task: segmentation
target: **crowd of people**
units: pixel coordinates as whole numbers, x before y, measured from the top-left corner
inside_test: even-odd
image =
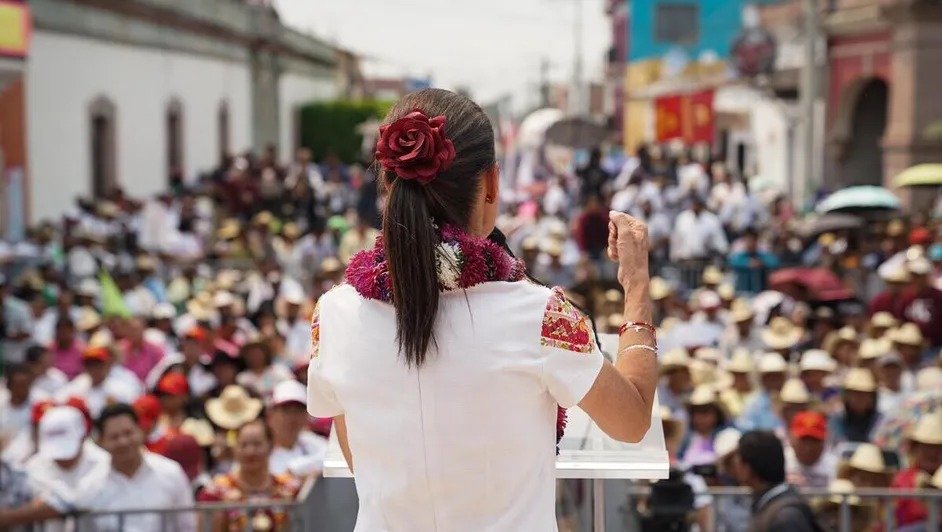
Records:
[[[48,520],[66,530],[77,512],[191,506],[197,501],[293,500],[303,482],[321,472],[331,420],[308,418],[305,387],[312,339],[311,319],[318,297],[343,281],[345,265],[356,252],[373,247],[385,198],[369,165],[346,165],[330,155],[317,165],[303,148],[290,164],[278,164],[272,148],[260,156],[227,157],[216,170],[189,184],[176,176],[167,191],[141,202],[115,189],[106,198],[82,199],[59,219],[30,228],[22,242],[0,242],[3,372],[0,402],[2,457],[0,528]],[[846,494],[857,487],[942,488],[942,366],[942,292],[938,288],[942,249],[938,222],[917,212],[824,233],[807,232],[784,195],[753,190],[721,164],[653,145],[622,161],[592,155],[587,166],[570,174],[549,174],[542,189],[512,196],[499,223],[507,243],[537,282],[564,287],[569,298],[594,319],[598,332],[615,332],[622,323],[614,266],[606,257],[609,209],[626,212],[648,223],[654,277],[651,286],[660,343],[660,405],[672,466],[692,492],[690,518],[702,530],[712,530],[713,512],[722,530],[745,530],[762,512],[763,500],[712,500],[708,487],[742,485],[765,493],[781,485],[823,487]],[[897,527],[919,526],[928,516],[925,503],[903,497],[890,505],[857,498],[851,506],[860,530],[878,530],[888,511]],[[283,530],[289,517],[282,511],[262,509],[213,515],[213,530]],[[843,281],[847,297],[825,298],[800,277],[777,283],[773,273],[795,267],[829,271]],[[134,514],[125,519],[125,530],[159,530],[156,515]],[[833,499],[815,505],[819,522],[835,519]],[[177,514],[175,530],[196,530],[196,515]],[[112,517],[96,517],[97,531],[118,529]],[[779,444],[781,467],[765,453],[774,447]]]

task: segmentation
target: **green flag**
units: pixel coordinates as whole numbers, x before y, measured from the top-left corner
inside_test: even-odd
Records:
[[[107,317],[114,316],[124,318],[130,318],[132,314],[125,304],[122,294],[120,290],[113,279],[107,271],[102,270],[100,274],[101,293],[102,301],[102,314]]]

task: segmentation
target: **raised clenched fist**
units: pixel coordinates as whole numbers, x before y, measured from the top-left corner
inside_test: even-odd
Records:
[[[637,288],[641,285],[646,287],[649,280],[649,242],[648,229],[646,224],[627,214],[611,210],[610,214],[608,252],[610,258],[618,263],[618,281],[626,291],[632,288]]]

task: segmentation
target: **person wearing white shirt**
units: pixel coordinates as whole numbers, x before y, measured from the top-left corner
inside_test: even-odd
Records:
[[[26,364],[12,364],[6,366],[4,387],[0,387],[0,440],[6,440],[12,438],[25,429],[29,429],[33,404],[48,397],[31,387],[33,379],[32,373]]]
[[[725,255],[729,248],[728,242],[720,221],[715,214],[705,210],[702,200],[698,198],[693,198],[689,209],[682,212],[676,219],[671,239],[671,245],[670,256],[673,261],[694,260],[707,260],[715,255]]]
[[[46,396],[54,396],[64,387],[68,384],[68,377],[61,371],[53,366],[51,352],[46,347],[39,345],[34,345],[27,349],[26,354],[26,362],[33,374],[33,380],[31,389],[31,393],[37,393]]]
[[[271,431],[273,442],[273,450],[269,459],[269,467],[271,474],[278,475],[289,472],[296,476],[301,477],[317,474],[322,471],[327,447],[327,439],[306,430],[308,416],[306,411],[307,395],[305,386],[297,381],[285,381],[275,386],[267,415],[267,423]]]
[[[903,361],[900,355],[894,351],[879,358],[874,369],[880,383],[877,408],[880,413],[886,415],[897,412],[904,398],[909,395],[903,386],[902,378],[904,371]]]
[[[193,508],[195,503],[189,480],[179,464],[167,458],[143,450],[144,435],[138,423],[137,415],[129,405],[120,403],[108,407],[103,411],[98,423],[101,446],[111,455],[111,466],[105,473],[90,477],[86,496],[81,502],[82,509],[97,512],[119,512],[123,510],[181,508]],[[160,514],[126,514],[120,524],[117,516],[93,517],[92,529],[101,532],[154,532],[165,530],[177,532],[193,532],[197,530],[196,515],[190,512],[178,512],[166,515],[164,523]]]
[[[93,418],[97,418],[100,413],[106,406],[116,403],[131,403],[144,392],[143,385],[133,372],[121,366],[114,365],[112,355],[109,349],[105,347],[87,347],[83,353],[83,364],[86,371],[78,376],[60,391],[60,398],[64,400],[70,397],[77,397],[84,400]]]
[[[84,415],[77,409],[71,406],[58,406],[50,409],[43,414],[38,426],[38,452],[27,461],[24,468],[28,476],[32,490],[60,514],[68,514],[77,509],[75,505],[83,496],[79,489],[84,487],[82,480],[106,473],[110,466],[110,455],[86,438],[88,429]],[[64,519],[45,523],[44,531],[71,531],[71,524]]]

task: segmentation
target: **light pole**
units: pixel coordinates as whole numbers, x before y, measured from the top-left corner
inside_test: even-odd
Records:
[[[818,0],[803,0],[805,14],[804,23],[805,44],[804,53],[804,64],[801,73],[800,98],[801,104],[803,152],[802,178],[803,182],[803,195],[806,199],[814,190],[820,181],[817,171],[815,132],[815,112],[819,82],[819,72],[817,62],[817,49],[819,30],[819,19]]]

